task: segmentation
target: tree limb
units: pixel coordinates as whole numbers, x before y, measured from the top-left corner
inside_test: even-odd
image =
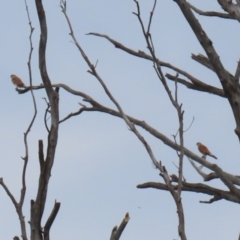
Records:
[[[69,115],[67,118],[68,119],[73,116],[77,116],[77,113],[81,113],[85,111],[96,111],[106,113],[117,117],[122,118],[121,114],[117,111],[113,109],[104,106],[99,103],[90,96],[82,92],[78,91],[75,90],[64,84],[53,84],[52,86],[56,87],[57,86],[62,88],[68,92],[74,95],[82,97],[85,101],[90,103],[93,107],[85,107],[81,109],[77,112]],[[127,114],[127,118],[134,124],[139,126],[148,132],[153,136],[160,140],[165,144],[171,148],[177,151],[180,151],[180,146],[171,140],[161,132],[147,124],[145,121],[137,119],[128,115]],[[185,147],[184,148],[184,155],[213,171],[212,164],[195,154]],[[240,186],[240,178],[229,173],[225,172],[225,173],[232,183],[236,185]],[[38,90],[44,88],[43,86],[33,86],[33,90]],[[19,92],[19,93],[23,93],[27,91],[29,91],[29,89],[24,89]],[[63,120],[59,121],[63,123]]]
[[[118,48],[130,54],[138,57],[143,58],[147,60],[154,61],[153,57],[150,55],[149,55],[142,51],[135,51],[127,47],[113,39],[106,35],[92,32],[91,32],[86,35],[92,35],[104,38],[108,40],[110,42],[117,48]],[[198,89],[198,84],[199,82],[199,86],[204,85],[205,83],[194,77],[185,71],[182,70],[176,67],[171,64],[161,61],[157,59],[158,64],[162,67],[165,67],[173,70],[186,77],[191,81],[194,83],[196,83],[196,90],[200,90],[201,88]],[[208,88],[205,88],[206,92],[208,92],[207,89]],[[211,69],[212,70],[213,70],[212,66]],[[211,91],[208,93],[212,93]],[[210,67],[209,65],[208,67]],[[180,83],[182,83],[181,81]],[[194,89],[193,87],[192,89]]]
[[[128,222],[130,219],[129,213],[126,213],[126,214],[119,227],[115,226],[112,230],[111,237],[110,235],[110,240],[119,240],[121,236],[121,235],[125,228],[128,223]]]
[[[43,232],[44,236],[44,240],[50,240],[50,229],[53,223],[60,208],[60,204],[61,206],[60,202],[56,202],[56,200],[52,211],[44,227],[44,231]]]
[[[233,4],[231,0],[225,1],[227,0],[218,0],[218,2],[226,12],[228,12],[232,17],[240,22],[240,10],[238,4]]]
[[[51,108],[51,126],[50,131],[48,135],[48,142],[46,158],[43,168],[41,169],[37,194],[35,201],[31,200],[31,218],[30,222],[31,230],[31,239],[38,240],[42,240],[42,232],[41,221],[46,201],[49,181],[51,175],[51,171],[54,161],[55,153],[57,144],[58,136],[59,115],[58,100],[58,94],[53,88],[50,79],[48,75],[46,64],[46,57],[47,31],[47,26],[45,14],[43,6],[41,0],[35,0],[36,7],[38,15],[41,31],[39,46],[39,67],[43,85],[47,94],[49,103]]]
[[[240,89],[239,85],[235,83],[232,79],[229,74],[225,69],[218,55],[213,46],[211,41],[192,12],[188,3],[186,0],[174,0],[178,5],[186,19],[191,27],[197,38],[199,42],[202,46],[206,53],[211,64],[219,79],[225,93],[231,106],[235,120],[236,124],[235,132],[240,142]],[[224,6],[228,3],[224,0],[218,0],[218,2],[222,2]],[[234,4],[228,4],[232,6]],[[232,15],[231,12],[228,13]]]
[[[189,192],[201,193],[213,196],[215,196],[219,199],[217,200],[225,199],[225,200],[233,202],[238,203],[240,204],[240,199],[232,193],[228,191],[224,191],[216,188],[211,187],[207,185],[199,183],[193,183],[183,182],[182,185],[183,183],[182,191]],[[146,183],[145,183],[137,185],[137,188],[143,189],[148,188],[154,188],[156,189],[168,191],[168,186],[167,188],[166,184],[153,182],[148,182]],[[173,185],[174,189],[177,190],[178,186],[179,185]]]
[[[204,16],[217,17],[223,18],[226,19],[234,19],[234,20],[236,19],[229,14],[219,12],[211,11],[203,11],[199,9],[192,5],[193,4],[188,3],[191,9],[193,10],[200,15]]]
[[[222,97],[226,98],[226,97],[223,90],[212,86],[204,83],[200,81],[191,79],[189,79],[193,82],[191,83],[183,79],[176,76],[169,74],[164,75],[170,80],[175,81],[184,85],[188,88],[191,89],[204,92],[209,93]]]

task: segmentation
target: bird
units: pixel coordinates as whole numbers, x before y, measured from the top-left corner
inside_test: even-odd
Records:
[[[206,155],[208,155],[216,159],[217,159],[217,157],[211,153],[207,147],[201,143],[199,142],[197,142],[198,149],[206,158]]]
[[[27,87],[25,85],[19,77],[13,74],[9,77],[11,77],[13,84],[17,86],[18,87]]]

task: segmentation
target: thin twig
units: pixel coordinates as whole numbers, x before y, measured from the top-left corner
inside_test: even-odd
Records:
[[[147,34],[150,34],[150,29],[152,21],[152,20],[156,6],[157,0],[154,0],[154,2],[152,10],[150,13],[150,16],[147,30]]]
[[[191,127],[194,121],[194,116],[192,120],[192,121],[187,129],[182,132],[187,132]]]
[[[122,116],[119,111],[115,110],[116,109],[109,108],[101,104],[95,100],[90,96],[80,91],[75,90],[64,84],[54,84],[51,86],[55,87],[59,87],[65,90],[73,95],[78,96],[83,98],[83,100],[91,104],[94,107],[86,107],[88,108],[81,110],[84,111],[94,111],[106,113],[113,116],[117,117],[122,118]],[[140,127],[149,133],[153,136],[161,141],[169,147],[177,151],[180,151],[180,146],[163,134],[145,122],[145,121],[134,118],[128,115],[127,114],[127,118],[136,125]],[[212,163],[207,161],[204,159],[200,157],[188,149],[189,148],[184,147],[184,155],[188,157],[196,162],[213,171]],[[240,186],[240,177],[226,172],[224,172],[224,173],[231,182],[236,185]],[[35,90],[39,90],[44,88],[44,87],[40,85],[41,86],[33,86],[34,91]],[[18,92],[22,94],[25,93],[30,90],[27,88]]]
[[[134,13],[137,17],[141,26],[143,35],[144,35],[146,43],[147,43],[147,47],[152,57],[153,61],[153,66],[156,73],[161,82],[165,89],[172,104],[175,108],[178,114],[179,126],[180,153],[179,156],[179,179],[177,193],[175,191],[172,186],[171,182],[169,181],[169,177],[165,168],[164,174],[160,174],[162,175],[166,184],[174,200],[178,210],[179,225],[178,229],[179,235],[182,240],[186,240],[184,217],[183,207],[181,201],[181,196],[183,169],[184,146],[183,135],[183,117],[184,111],[182,111],[182,105],[178,105],[177,88],[177,82],[175,82],[175,100],[173,96],[161,69],[161,65],[159,63],[158,59],[155,54],[154,44],[150,33],[145,31],[144,25],[140,13],[140,6],[138,0],[133,0],[136,4],[137,8],[137,13]],[[152,22],[152,15],[151,16],[149,21],[148,30]],[[155,0],[152,12],[155,8],[156,2]]]
[[[82,48],[81,47],[76,38],[68,16],[66,12],[66,8],[64,6],[64,0],[63,2],[62,0],[63,4],[61,5],[62,11],[66,19],[69,26],[70,31],[70,35],[81,54],[83,58],[89,67],[91,69],[87,71],[95,76],[103,88],[105,92],[110,99],[115,105],[119,111],[122,117],[125,121],[126,123],[129,127],[135,134],[145,147],[153,163],[157,168],[162,168],[154,155],[150,146],[142,136],[137,130],[134,125],[127,117],[123,111],[120,105],[115,99],[108,89],[101,77],[98,74],[94,66],[89,59]]]

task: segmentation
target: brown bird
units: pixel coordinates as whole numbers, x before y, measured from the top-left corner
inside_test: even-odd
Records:
[[[216,159],[217,159],[217,157],[211,153],[207,147],[199,142],[197,143],[198,149],[206,158],[206,155],[208,155]]]
[[[25,85],[19,77],[13,74],[9,77],[11,77],[13,84],[17,86],[18,87],[27,87]]]

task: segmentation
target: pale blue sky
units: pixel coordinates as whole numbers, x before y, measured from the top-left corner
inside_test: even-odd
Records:
[[[151,189],[139,190],[135,185],[150,181],[163,182],[143,146],[127,127],[123,120],[101,113],[94,112],[82,114],[60,125],[59,139],[55,162],[49,187],[48,197],[44,217],[44,221],[48,216],[56,199],[61,202],[61,207],[51,231],[51,237],[58,240],[73,239],[109,239],[113,226],[119,225],[127,211],[130,215],[130,221],[122,235],[122,240],[134,239],[143,240],[166,240],[179,239],[177,229],[178,221],[175,205],[169,193]],[[133,49],[147,51],[138,20],[132,13],[137,10],[134,1],[124,0],[119,1],[101,0],[68,0],[67,5],[68,13],[77,38],[92,62],[98,61],[97,70],[126,113],[147,122],[170,138],[178,129],[177,115],[153,69],[151,62],[128,55],[115,47],[103,39],[85,35],[88,31],[106,34]],[[22,161],[20,156],[24,155],[23,135],[33,114],[33,106],[30,94],[18,95],[10,80],[10,74],[17,74],[28,85],[28,74],[27,63],[29,51],[29,28],[24,1],[6,0],[1,2],[0,15],[0,28],[2,33],[0,40],[0,58],[2,87],[0,91],[2,100],[0,104],[1,124],[0,144],[1,146],[0,175],[16,197],[20,196]],[[186,129],[194,116],[195,120],[191,128],[185,135],[185,146],[197,154],[196,142],[200,141],[206,144],[217,157],[219,166],[229,172],[239,175],[239,143],[234,133],[235,123],[227,100],[205,93],[195,92],[179,85],[179,98],[185,111],[184,122]],[[48,29],[47,61],[49,75],[53,83],[63,83],[88,94],[105,106],[114,107],[95,78],[87,73],[88,68],[71,40],[67,24],[59,6],[59,0],[43,1],[47,17]],[[214,74],[191,59],[191,54],[205,54],[177,5],[172,1],[158,1],[152,27],[152,33],[158,58],[185,70],[207,83],[220,87],[219,81]],[[209,196],[184,192],[182,196],[185,213],[186,231],[188,239],[201,240],[215,240],[237,239],[240,229],[238,221],[240,212],[238,205],[222,201],[208,205],[199,203],[200,200],[208,200]],[[239,44],[240,36],[238,23],[233,21],[196,16],[211,39],[223,63],[230,72],[234,73],[240,55]],[[29,220],[30,199],[35,199],[39,173],[38,154],[38,139],[43,139],[45,148],[47,133],[44,128],[43,117],[46,105],[42,98],[46,96],[45,91],[35,91],[38,109],[37,119],[28,137],[30,157],[27,173],[27,193],[24,208],[25,218]],[[0,239],[11,239],[16,235],[20,235],[19,221],[14,208],[4,191],[0,188]],[[153,149],[155,156],[164,163],[169,173],[178,173],[173,163],[178,163],[177,154],[162,143],[145,132],[139,129]],[[32,61],[33,85],[41,83],[38,67],[39,26],[34,1],[28,1],[30,14],[34,29],[33,40],[34,49]],[[60,117],[77,110],[82,99],[68,94],[60,89]],[[184,167],[184,175],[188,182],[204,182],[185,158]],[[202,0],[191,0],[192,4],[204,10],[221,10],[216,1]],[[143,19],[146,25],[153,2],[139,0]],[[215,180],[209,185],[226,189],[219,181]],[[169,70],[163,69],[164,73],[174,73]],[[172,91],[174,86],[170,84]]]

